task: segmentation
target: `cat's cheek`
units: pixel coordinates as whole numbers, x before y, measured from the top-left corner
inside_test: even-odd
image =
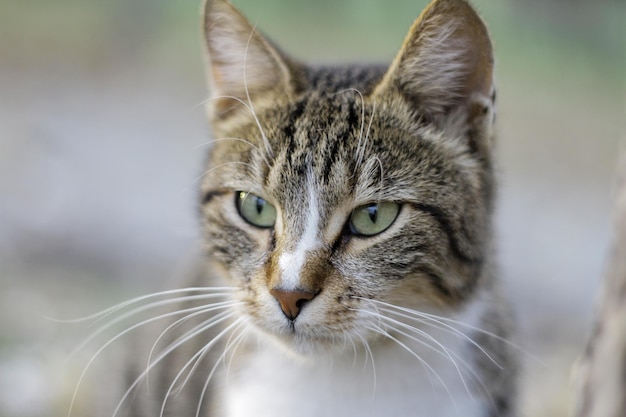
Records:
[[[386,294],[383,301],[396,305],[415,310],[426,311],[437,311],[448,308],[450,300],[444,296],[432,277],[422,273],[416,272],[405,278],[396,285],[390,288]]]

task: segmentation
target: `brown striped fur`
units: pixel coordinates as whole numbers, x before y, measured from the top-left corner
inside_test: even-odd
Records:
[[[492,46],[484,23],[465,0],[435,0],[420,14],[391,65],[313,67],[294,61],[269,42],[226,0],[207,0],[204,8],[210,94],[207,108],[214,136],[201,186],[202,199],[201,216],[212,279],[201,272],[193,285],[208,286],[224,281],[235,289],[232,299],[244,303],[235,310],[261,340],[273,340],[294,358],[340,358],[354,347],[355,361],[365,342],[382,364],[397,359],[383,354],[397,337],[422,352],[402,337],[401,327],[384,332],[371,332],[377,321],[366,316],[393,304],[396,313],[408,311],[424,312],[446,318],[470,318],[470,311],[479,311],[468,328],[462,328],[476,344],[455,337],[474,378],[467,377],[481,407],[457,415],[514,417],[516,357],[508,341],[511,331],[508,310],[498,288],[493,259],[492,222],[495,186],[493,155],[494,84]],[[398,217],[385,232],[369,237],[356,235],[348,226],[352,211],[361,206],[386,201],[400,204]],[[181,395],[168,401],[165,415],[181,417],[194,414],[189,404],[201,396],[203,383],[221,351],[217,348],[199,368]],[[241,217],[234,201],[241,190],[261,197],[276,208],[277,218],[272,228],[255,227]],[[163,372],[153,371],[162,385],[154,396],[162,399],[169,382],[182,365],[218,333],[213,330],[163,361]],[[202,415],[225,415],[242,404],[229,404],[234,393],[224,389],[225,371],[218,371],[209,385]],[[245,339],[231,354],[233,375],[245,375],[266,349]],[[291,321],[282,314],[280,304],[269,292],[274,289],[313,295],[299,306],[301,315]],[[281,410],[284,416],[300,416],[306,407],[321,406],[312,398],[298,399],[304,409],[290,409],[291,397]],[[131,416],[154,416],[144,402],[136,401]],[[331,410],[358,410],[359,406],[338,399]],[[413,416],[455,415],[443,405],[439,415],[416,410]],[[253,376],[227,386],[254,387]],[[409,405],[413,396],[428,398],[429,394],[409,391],[404,397]],[[417,329],[429,330],[427,326],[399,316]],[[398,415],[409,415],[394,399]],[[286,370],[299,367],[285,359]],[[299,380],[304,384],[312,373],[304,373]],[[415,387],[425,378],[416,372]],[[249,399],[266,403],[267,395]],[[265,379],[257,387],[277,382]],[[410,367],[411,356],[402,359]],[[221,341],[221,350],[230,343]]]

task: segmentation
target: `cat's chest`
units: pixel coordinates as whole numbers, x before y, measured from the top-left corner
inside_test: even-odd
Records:
[[[475,370],[469,370],[469,350],[460,344],[449,348],[457,357],[454,364],[446,355],[414,346],[407,346],[419,354],[419,359],[397,344],[386,343],[372,346],[373,362],[369,352],[355,355],[352,350],[331,360],[323,360],[312,363],[302,363],[286,357],[284,353],[270,345],[259,347],[239,364],[232,366],[224,380],[221,409],[223,417],[273,417],[372,416],[455,417],[480,417],[486,415],[484,402],[476,389]]]

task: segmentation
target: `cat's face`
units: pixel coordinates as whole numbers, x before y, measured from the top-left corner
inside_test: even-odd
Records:
[[[214,100],[210,109],[215,139],[202,185],[205,244],[215,267],[237,287],[242,313],[258,328],[301,353],[345,346],[348,340],[372,337],[376,332],[376,312],[386,303],[417,309],[455,310],[470,296],[483,277],[488,240],[492,184],[489,147],[491,116],[491,50],[482,24],[466,33],[460,24],[478,25],[475,13],[438,6],[419,18],[391,69],[310,70],[295,64],[276,52],[227,4],[219,0],[207,4],[207,36],[211,63]],[[435,86],[423,86],[431,75],[417,71],[430,38],[448,37],[447,57],[461,73],[441,75],[450,85],[439,92]],[[454,48],[470,45],[487,50],[489,67],[469,60]],[[456,24],[443,35],[427,33],[431,21],[444,17]]]

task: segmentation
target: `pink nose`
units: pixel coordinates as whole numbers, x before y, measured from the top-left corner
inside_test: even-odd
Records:
[[[317,295],[314,293],[298,290],[290,291],[275,289],[271,289],[270,294],[274,296],[279,302],[283,313],[291,320],[295,320],[299,313],[304,303],[312,299]]]

